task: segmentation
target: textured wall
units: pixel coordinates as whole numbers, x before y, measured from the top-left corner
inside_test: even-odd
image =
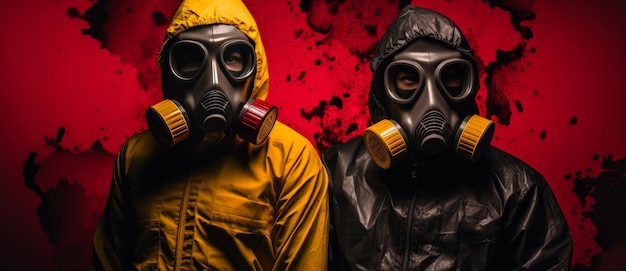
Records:
[[[155,60],[165,29],[179,2],[162,0],[36,0],[32,1],[6,1],[0,4],[4,13],[0,19],[4,29],[0,52],[1,114],[5,118],[0,149],[4,154],[0,168],[3,178],[0,193],[0,207],[3,215],[0,270],[87,270],[91,255],[91,235],[106,197],[115,153],[120,144],[130,135],[145,128],[144,109],[160,99],[160,79]],[[463,30],[477,54],[482,74],[478,100],[482,114],[497,122],[493,144],[523,159],[541,172],[551,185],[566,215],[575,240],[573,265],[576,270],[619,270],[625,268],[626,237],[622,229],[626,226],[624,196],[626,192],[626,110],[620,108],[626,100],[626,83],[623,79],[626,42],[624,37],[626,4],[612,4],[609,0],[589,1],[546,0],[502,1],[471,0],[416,1],[412,3],[435,9],[451,17]],[[257,21],[268,53],[271,79],[269,101],[279,106],[279,119],[305,135],[321,151],[333,144],[359,136],[368,125],[367,92],[370,80],[369,59],[377,40],[407,1],[246,0]]]

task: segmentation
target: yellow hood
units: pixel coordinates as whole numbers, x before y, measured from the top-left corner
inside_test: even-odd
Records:
[[[173,37],[183,31],[194,26],[214,24],[225,24],[234,25],[252,40],[255,46],[256,60],[256,74],[254,82],[254,86],[250,97],[263,100],[267,97],[269,85],[269,75],[265,52],[257,25],[252,15],[242,1],[238,0],[184,0],[179,7],[172,20],[170,25],[167,30],[165,39],[163,46]],[[159,66],[161,66],[161,51],[158,57]]]

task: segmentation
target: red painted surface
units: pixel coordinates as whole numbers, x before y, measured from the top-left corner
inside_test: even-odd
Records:
[[[0,270],[87,270],[91,253],[91,235],[106,197],[114,156],[120,144],[130,135],[145,128],[144,109],[160,99],[160,82],[156,59],[164,31],[179,1],[85,1],[40,0],[2,2],[3,41],[0,45],[1,73],[0,112],[4,119],[1,145],[4,155],[0,169],[3,177],[0,209],[3,215]],[[523,159],[541,172],[550,183],[566,215],[575,240],[573,264],[577,270],[618,270],[626,267],[626,260],[620,256],[626,247],[624,198],[626,179],[626,110],[621,108],[626,100],[626,83],[623,79],[626,42],[621,33],[626,25],[626,4],[607,1],[498,1],[484,2],[479,0],[417,1],[413,4],[439,10],[457,22],[468,38],[481,64],[482,84],[478,99],[482,113],[498,123],[493,144]],[[322,151],[331,144],[342,142],[361,134],[368,124],[367,93],[370,79],[369,56],[377,40],[398,12],[397,2],[347,0],[340,4],[327,4],[323,1],[248,0],[247,4],[257,21],[268,53],[271,80],[268,100],[279,107],[279,119],[305,135]]]

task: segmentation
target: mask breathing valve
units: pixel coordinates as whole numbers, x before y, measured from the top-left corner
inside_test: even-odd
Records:
[[[427,113],[420,122],[416,130],[417,141],[420,145],[421,149],[428,153],[437,153],[443,150],[447,145],[446,139],[450,131],[445,116],[438,111],[433,110]]]
[[[202,126],[206,131],[215,132],[224,130],[228,124],[231,120],[232,110],[229,102],[227,97],[221,91],[217,90],[211,90],[204,95],[200,103],[200,105],[206,114],[201,114],[206,116],[203,121]]]

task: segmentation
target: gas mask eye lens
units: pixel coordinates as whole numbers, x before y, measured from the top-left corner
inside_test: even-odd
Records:
[[[454,101],[460,101],[466,98],[472,92],[473,82],[473,70],[469,62],[461,59],[455,59],[448,61],[441,64],[438,69],[439,81],[440,86],[446,93],[448,97]]]
[[[223,66],[229,73],[234,79],[239,80],[246,78],[251,74],[254,68],[254,51],[252,46],[248,43],[241,41],[228,44],[224,47],[222,57],[222,62]]]
[[[171,46],[170,53],[170,65],[173,72],[182,79],[191,79],[197,75],[203,67],[206,60],[206,48],[192,42],[187,41],[185,42],[178,42]]]
[[[446,69],[442,74],[442,82],[448,91],[452,96],[457,96],[462,93],[461,92],[464,79],[462,76],[462,72],[457,69],[449,68],[451,69]]]
[[[463,65],[457,63],[455,64],[451,64],[442,70],[441,75],[441,80],[443,85],[448,92],[451,96],[456,97],[460,96],[463,92],[463,86],[467,83],[467,78],[468,73],[466,67]]]
[[[395,63],[391,63],[387,68],[385,72],[385,86],[389,96],[398,103],[407,103],[414,98],[421,87],[422,82],[422,78],[420,70],[417,66],[402,62],[397,62]]]
[[[397,71],[394,76],[395,76],[396,87],[399,94],[402,92],[411,92],[416,90],[419,84],[419,76],[414,69],[412,70],[405,67],[400,67]]]
[[[240,52],[233,52],[233,53],[225,55],[224,58],[224,63],[226,67],[228,70],[236,73],[238,72],[240,73],[243,69],[244,66],[242,58]]]

